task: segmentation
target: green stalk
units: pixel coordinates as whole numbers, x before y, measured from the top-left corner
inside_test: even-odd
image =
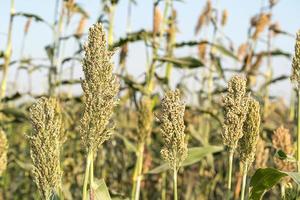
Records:
[[[93,152],[91,152],[90,159],[91,159],[90,170],[90,199],[92,199],[91,196],[93,195],[93,191],[94,177],[94,167],[93,163],[94,157]]]
[[[108,38],[108,45],[111,46],[113,45],[113,40],[114,24],[115,12],[116,4],[112,4],[109,11],[109,23]]]
[[[161,200],[166,200],[166,178],[167,180],[166,172],[163,172],[162,175],[162,188],[161,192],[162,190],[161,195]]]
[[[281,198],[284,199],[285,199],[285,185],[283,182],[281,185]]]
[[[11,58],[12,46],[12,34],[13,20],[15,12],[15,1],[13,0],[11,0],[10,15],[9,25],[8,30],[8,35],[6,49],[4,54],[4,58],[3,73],[1,84],[0,99],[0,103],[2,99],[2,97],[3,99],[6,93],[7,82],[8,70]]]
[[[59,45],[60,29],[60,25],[62,22],[62,16],[59,16],[59,11],[60,5],[59,0],[56,0],[55,4],[54,17],[53,27],[52,28],[53,42],[52,46],[53,50],[53,54],[51,58],[50,59],[50,63],[51,65],[49,69],[48,76],[48,82],[49,88],[48,92],[51,97],[54,93],[56,79],[57,71],[56,72],[57,68],[59,51]],[[56,27],[57,25],[58,27],[58,28]]]
[[[231,195],[232,176],[232,172],[233,158],[234,151],[232,150],[230,150],[229,153],[228,171],[228,177],[227,192],[227,198],[225,199],[229,200]]]
[[[299,86],[298,84],[297,93],[298,98],[297,115],[297,172],[300,172],[300,91]],[[297,187],[297,196],[299,196],[300,190],[299,184]],[[300,197],[297,197],[297,199],[300,199]]]
[[[134,184],[133,182],[132,199],[134,200],[138,200],[140,195],[140,189],[142,177],[143,160],[144,148],[144,142],[140,143],[142,144],[139,144],[137,155],[137,158],[133,178]]]
[[[173,172],[173,179],[174,187],[173,185],[174,189],[174,200],[177,200],[178,199],[177,192],[177,169],[174,169]]]
[[[174,46],[176,39],[175,21],[175,15],[174,17],[172,13],[171,17],[172,21],[169,23],[173,23],[169,26],[171,27],[171,32],[173,32],[168,34],[170,34],[169,37],[170,37],[167,45],[167,55],[168,57],[172,57],[173,56],[173,52]],[[173,64],[168,62],[166,66],[166,70],[165,75],[167,82],[168,83],[169,83],[172,69],[173,68]],[[173,7],[172,1],[168,4],[172,4],[169,6]],[[168,0],[166,3],[167,4]]]
[[[243,176],[242,187],[241,196],[241,200],[244,200],[245,196],[245,192],[247,177],[248,165],[246,162],[243,167]]]
[[[294,121],[295,113],[295,93],[293,88],[291,92],[290,105],[289,120],[292,121]]]
[[[92,170],[93,166],[92,161],[93,163],[93,156],[92,158],[93,154],[93,153],[89,151],[87,158],[87,162],[86,167],[84,179],[83,189],[83,193],[82,198],[83,200],[87,200],[88,189],[87,185],[88,187],[89,177],[91,182],[90,184],[91,184],[93,180],[93,176],[90,174],[93,174],[93,172],[89,172]]]
[[[300,171],[300,89],[298,89],[298,102],[297,113],[298,111],[297,115],[298,113],[297,118],[297,169],[299,173]]]

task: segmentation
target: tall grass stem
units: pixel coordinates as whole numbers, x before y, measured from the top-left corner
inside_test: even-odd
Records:
[[[241,200],[244,200],[245,198],[245,193],[247,178],[248,164],[246,163],[244,163],[243,170],[243,176],[242,187],[241,196]]]
[[[173,172],[173,179],[174,187],[173,185],[174,189],[174,200],[177,200],[178,199],[177,192],[177,169],[174,169]]]
[[[87,200],[87,196],[88,188],[89,176],[90,178],[93,176],[89,175],[93,173],[94,172],[90,172],[92,163],[92,159],[91,159],[92,154],[93,153],[89,152],[87,157],[87,161],[85,173],[84,178],[83,190],[83,194],[82,198],[83,200]],[[91,179],[90,180],[91,182]]]
[[[232,173],[233,157],[234,151],[232,150],[230,150],[229,153],[228,171],[228,176],[227,191],[227,198],[225,199],[229,200],[231,195],[231,189],[232,177]]]
[[[137,157],[135,170],[133,179],[134,181],[133,189],[132,194],[132,199],[137,200],[139,199],[140,194],[140,190],[142,177],[143,161],[144,148],[144,144],[143,142],[139,145]]]

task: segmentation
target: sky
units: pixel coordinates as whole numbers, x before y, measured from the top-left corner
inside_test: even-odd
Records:
[[[212,0],[214,6],[222,10],[226,8],[229,12],[228,23],[224,29],[224,31],[234,42],[236,46],[245,42],[251,17],[259,12],[261,5],[266,5],[268,0]],[[177,36],[177,41],[200,40],[204,35],[195,36],[194,29],[200,12],[202,11],[205,0],[185,0],[182,2],[175,2],[174,6],[178,11],[178,22],[179,32]],[[273,21],[278,21],[282,29],[290,33],[295,34],[300,27],[300,0],[281,0],[275,7],[273,13]],[[52,33],[47,26],[41,23],[32,23],[29,33],[27,37],[24,52],[24,56],[29,57],[42,58],[46,58],[44,47],[52,42]],[[15,0],[16,11],[21,12],[32,13],[40,16],[47,21],[52,23],[54,19],[54,8],[55,0]],[[137,0],[137,5],[132,7],[131,30],[136,31],[143,29],[151,30],[152,24],[152,0]],[[145,70],[146,60],[145,49],[142,43],[130,45],[128,62],[129,72],[138,78]],[[121,0],[116,10],[115,25],[115,31],[114,35],[115,39],[126,35],[126,21],[128,0]],[[9,16],[10,0],[4,0],[0,2],[0,50],[5,49]],[[26,21],[24,18],[18,17],[15,21],[13,29],[13,59],[18,59],[20,55],[24,25]],[[93,24],[102,11],[101,7],[100,0],[76,0],[90,15],[88,22],[88,26]],[[283,58],[273,60],[274,74],[275,77],[283,74],[289,75],[291,70],[291,61]],[[279,36],[273,42],[273,48],[279,47],[285,51],[292,53],[294,49],[294,37]],[[288,80],[274,85],[271,89],[271,94],[287,97],[290,95],[290,84]],[[35,80],[33,86],[34,92],[40,92],[47,81],[45,73],[35,73],[33,79]],[[75,17],[72,21],[68,29],[63,33],[66,35],[76,30],[79,17]],[[19,86],[20,90],[26,90],[27,79],[24,71],[19,78]],[[74,41],[68,41],[65,45],[65,56],[73,52],[75,45]],[[196,55],[196,49],[185,49],[177,53],[181,55]],[[9,72],[10,83],[14,79],[15,73],[14,67]],[[76,73],[76,77],[83,77],[79,63]],[[260,45],[262,49],[267,47]],[[7,88],[13,88],[10,84]]]

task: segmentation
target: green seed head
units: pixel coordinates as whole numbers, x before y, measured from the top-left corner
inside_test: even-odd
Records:
[[[296,87],[299,88],[300,84],[300,29],[297,34],[296,42],[295,47],[295,51],[292,63],[292,74],[290,78],[293,83],[295,83]]]
[[[29,139],[31,150],[30,152],[33,163],[33,175],[41,195],[45,199],[50,199],[51,197],[61,186],[62,171],[60,165],[60,153],[61,141],[62,121],[60,109],[59,104],[54,98],[49,98],[41,97],[30,109],[30,117],[33,128],[33,131]]]
[[[3,130],[0,129],[0,176],[2,176],[3,172],[6,170],[7,166],[7,158],[8,142],[6,136]]]
[[[258,140],[259,136],[260,120],[260,107],[259,102],[252,98],[250,98],[248,104],[248,110],[244,124],[243,129],[243,136],[240,141],[240,147],[239,145],[240,154],[240,158],[241,162],[246,163],[250,165],[254,160],[255,155],[256,151],[256,147]]]
[[[162,135],[164,142],[164,146],[162,150],[161,149],[161,154],[164,160],[167,161],[172,169],[178,170],[182,163],[186,159],[188,150],[187,147],[187,142],[186,137],[184,132],[185,130],[184,120],[185,104],[181,101],[180,96],[180,90],[170,91],[166,93],[164,98],[161,104],[162,113],[160,118],[161,124],[161,129]]]
[[[85,78],[82,82],[82,86],[84,93],[84,100],[85,108],[81,122],[80,130],[83,143],[88,151],[96,151],[99,146],[111,136],[111,129],[109,126],[109,121],[113,113],[113,109],[117,103],[117,96],[119,89],[119,84],[114,74],[113,76],[113,65],[111,59],[113,52],[109,51],[107,45],[105,33],[101,24],[96,24],[89,29],[89,34],[88,41],[84,48],[85,52],[85,56],[83,60],[83,70]]]
[[[227,95],[223,98],[224,108],[224,119],[222,135],[224,145],[227,145],[231,151],[235,150],[237,146],[238,141],[243,135],[243,125],[246,118],[246,114],[248,109],[248,101],[249,97],[246,94],[246,79],[243,77],[237,75],[232,77],[228,84],[228,90]]]

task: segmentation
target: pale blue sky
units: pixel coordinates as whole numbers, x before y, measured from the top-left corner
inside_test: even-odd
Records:
[[[224,31],[234,42],[236,46],[246,41],[250,18],[259,11],[262,3],[266,4],[268,0],[211,0],[215,6],[218,1],[218,8],[222,9],[226,8],[229,12],[228,24]],[[178,34],[178,41],[184,41],[194,39],[199,39],[203,35],[197,36],[194,35],[194,29],[196,22],[205,2],[204,0],[185,0],[184,3],[176,2],[175,7],[178,12],[178,23],[180,32]],[[274,10],[273,21],[278,21],[282,29],[294,34],[300,27],[300,0],[281,0]],[[33,23],[26,41],[25,56],[38,57],[46,57],[44,47],[52,41],[52,33],[44,24],[38,23]],[[54,6],[55,0],[15,0],[16,7],[16,11],[32,13],[39,15],[48,21],[52,23],[53,21]],[[132,31],[140,30],[141,28],[150,29],[152,25],[152,0],[137,0],[138,5],[133,7],[132,14]],[[143,44],[139,43],[130,46],[130,52],[128,64],[130,72],[136,76],[142,74],[145,70],[145,52]],[[10,0],[4,0],[0,2],[0,49],[4,49],[5,47],[9,13]],[[115,33],[115,38],[125,35],[126,25],[126,17],[128,0],[121,0],[116,10]],[[13,33],[13,58],[18,58],[20,54],[20,49],[23,32],[23,28],[25,22],[24,18],[16,18]],[[88,23],[90,25],[95,22],[101,11],[100,0],[77,0],[78,3],[89,12],[91,17]],[[294,47],[294,39],[286,36],[280,36],[274,40],[274,47],[279,47],[288,52],[292,52]],[[275,72],[275,76],[282,74],[290,74],[290,61],[286,59],[277,59],[273,61]],[[276,85],[272,89],[272,94],[279,94],[283,96],[288,96],[289,92],[288,87],[290,87],[289,80]],[[37,81],[34,85],[45,85],[47,81],[45,75],[36,74]],[[75,42],[71,41],[66,44],[66,56],[73,51]],[[178,54],[185,55],[189,54],[196,55],[196,49],[190,49],[177,52]],[[73,33],[76,29],[78,21],[78,16],[71,23],[69,31]],[[77,76],[82,76],[80,66],[77,71]],[[19,81],[25,83],[26,79],[22,75]],[[10,73],[10,78],[14,77],[14,69]],[[20,84],[23,89],[26,90],[25,84]],[[39,87],[35,87],[35,91],[40,91]],[[260,48],[267,48],[262,45]]]

